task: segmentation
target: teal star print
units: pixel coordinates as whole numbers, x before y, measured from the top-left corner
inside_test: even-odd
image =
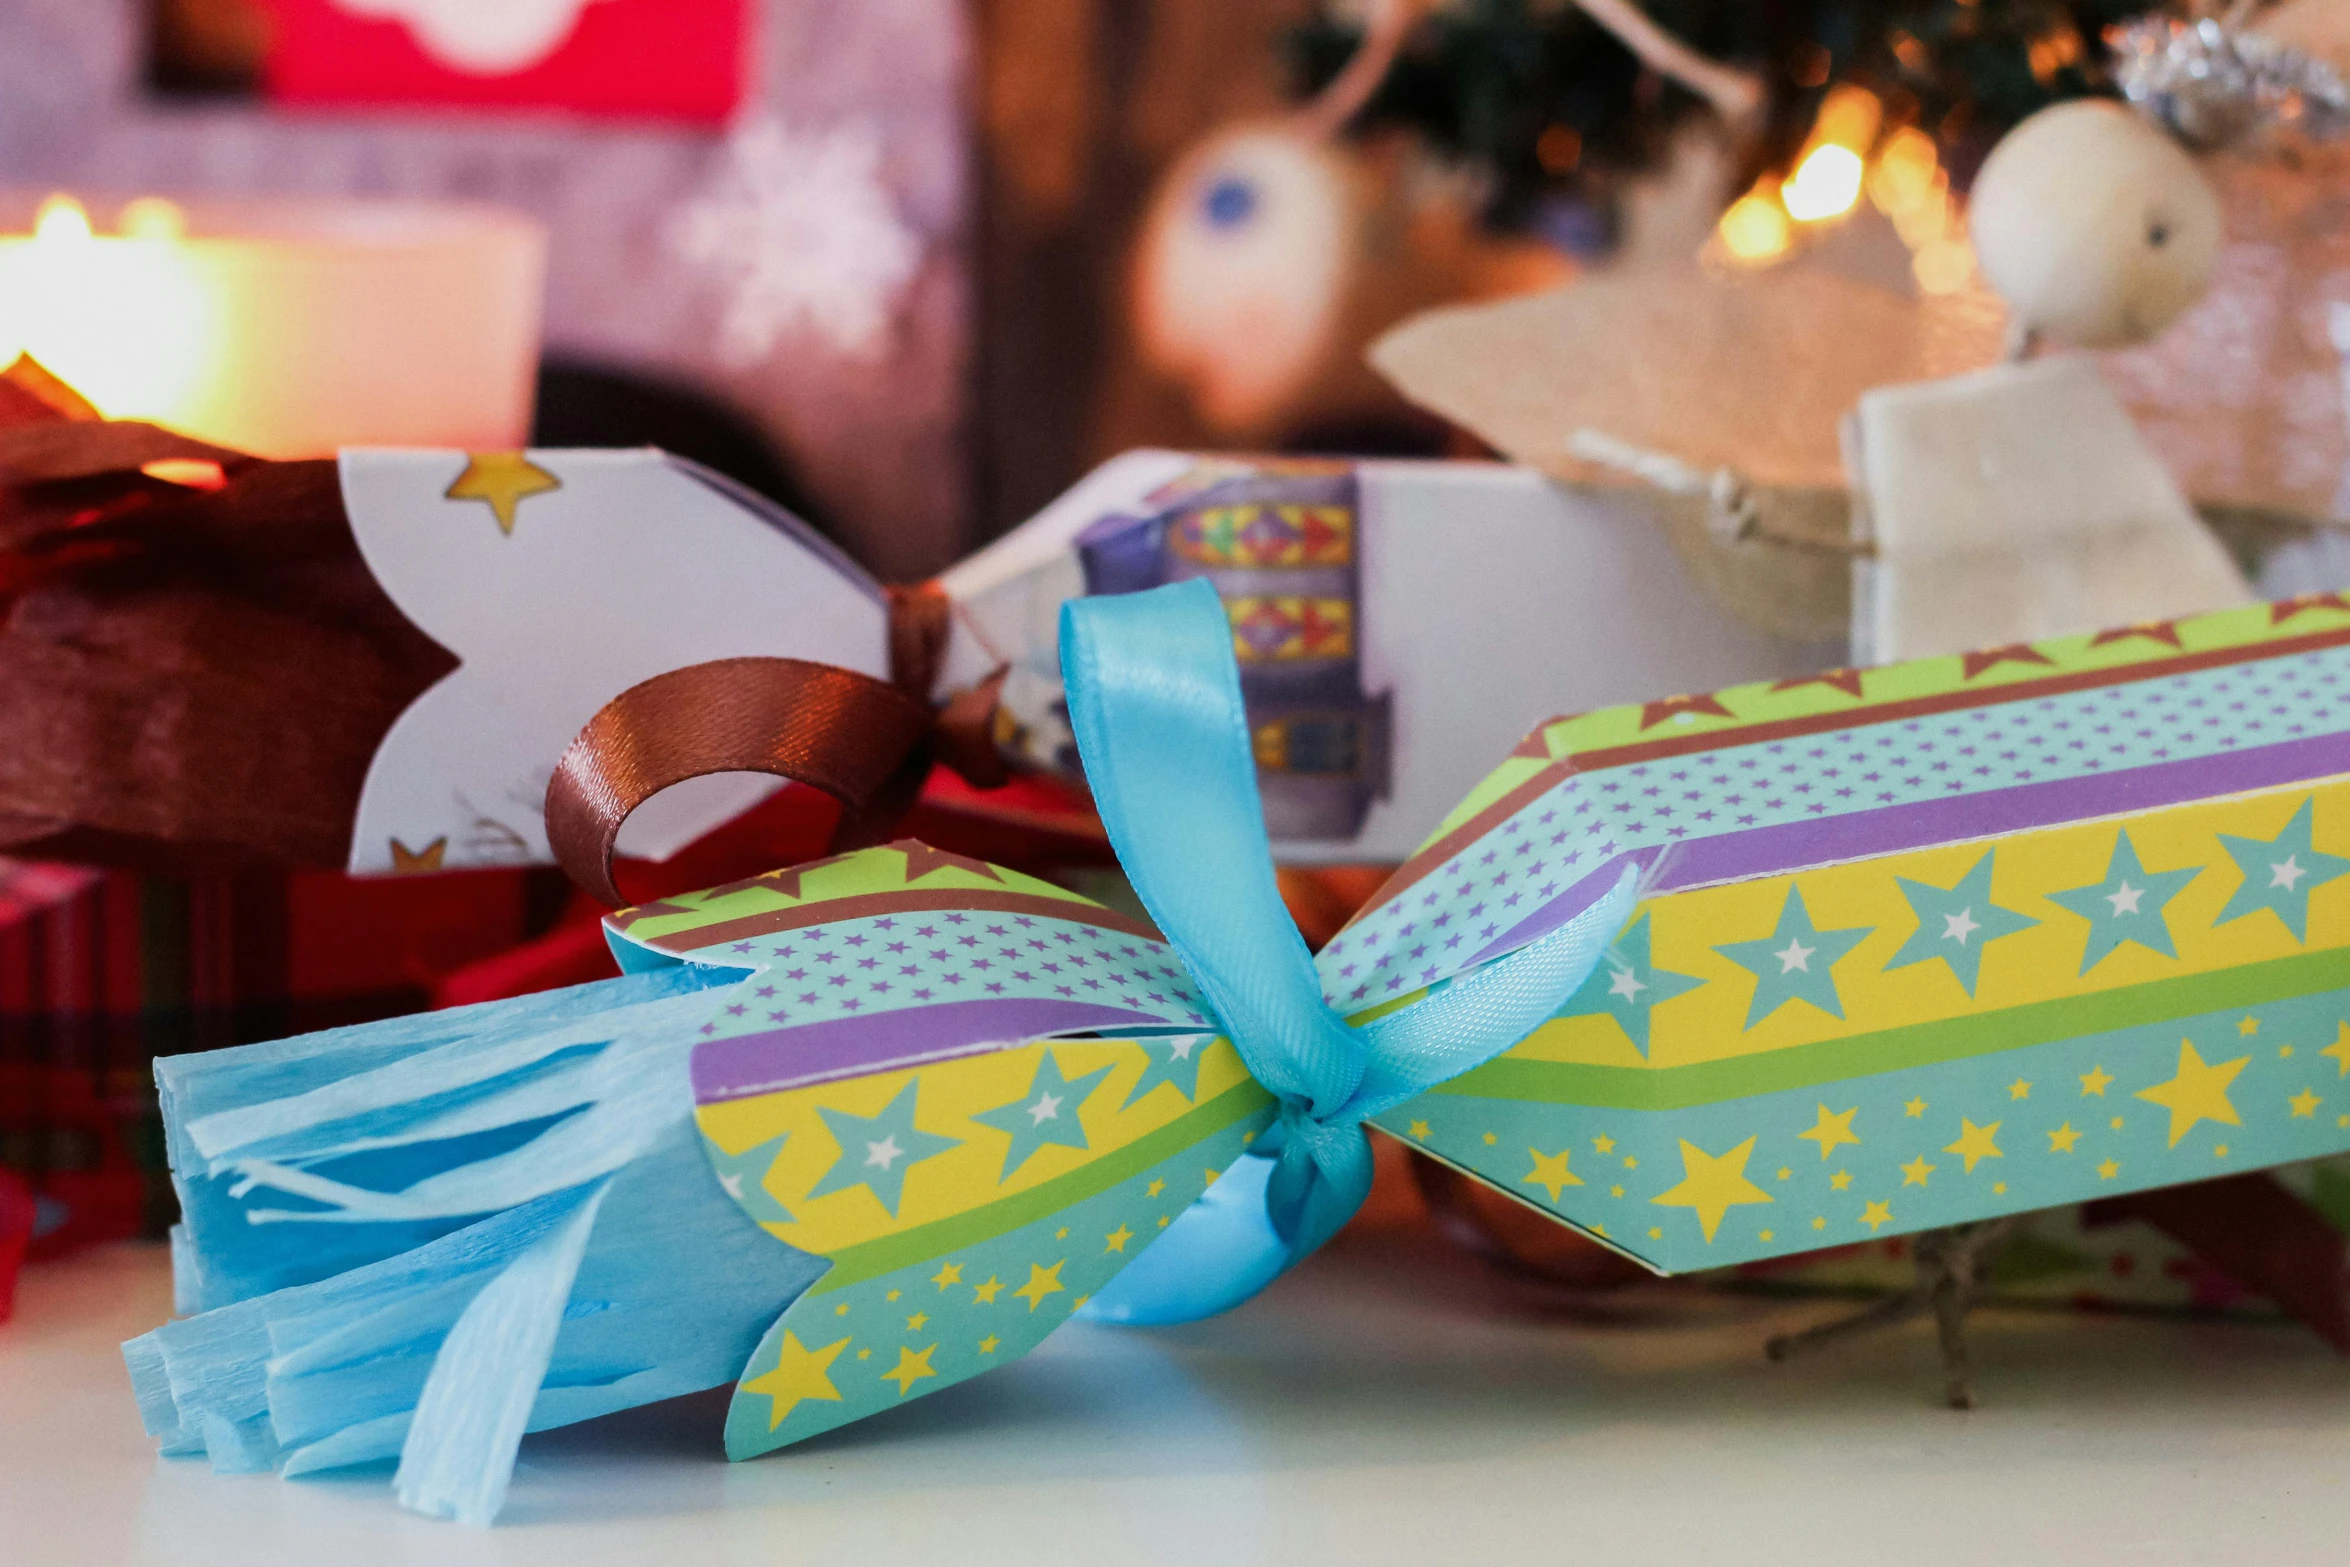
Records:
[[[1089,1145],[1080,1121],[1080,1106],[1112,1068],[1104,1066],[1073,1080],[1066,1077],[1049,1047],[1041,1053],[1040,1065],[1027,1092],[1018,1101],[971,1116],[973,1121],[1008,1134],[1011,1140],[999,1180],[1009,1180],[1033,1154],[1048,1144],[1086,1150]]]
[[[1919,925],[1885,967],[1889,971],[1941,958],[1970,998],[1975,995],[1985,946],[1992,941],[2036,927],[2043,922],[1994,905],[1990,899],[1994,854],[1985,852],[1953,888],[1946,890],[1898,876],[1897,881]]]
[[[1650,1038],[1650,1015],[1655,1006],[1701,986],[1705,981],[1652,966],[1649,914],[1644,910],[1608,950],[1599,966],[1561,1010],[1558,1017],[1605,1015],[1614,1017],[1643,1057],[1647,1054]]]
[[[864,1184],[894,1219],[897,1214],[907,1173],[913,1165],[960,1145],[960,1140],[919,1131],[914,1124],[920,1079],[912,1079],[876,1116],[864,1117],[820,1106],[819,1113],[843,1152],[809,1194],[811,1199]]]
[[[728,1155],[713,1142],[705,1143],[721,1185],[756,1223],[791,1223],[794,1217],[767,1189],[763,1182],[788,1138],[780,1136],[737,1155]]]
[[[1841,1020],[1843,1014],[1831,967],[1874,932],[1873,927],[1821,930],[1813,924],[1798,888],[1791,888],[1773,934],[1766,938],[1717,946],[1712,950],[1756,975],[1756,990],[1743,1028],[1751,1029],[1787,1002],[1801,1000]]]
[[[2309,896],[2317,888],[2350,873],[2350,860],[2316,851],[2313,846],[2313,799],[2305,799],[2285,828],[2272,841],[2221,834],[2218,839],[2244,877],[2214,923],[2225,924],[2264,909],[2273,911],[2297,940],[2306,942]]]
[[[2151,873],[2144,868],[2128,832],[2120,833],[2103,879],[2088,886],[2049,894],[2050,901],[2091,922],[2080,973],[2086,974],[2120,945],[2131,941],[2162,956],[2176,958],[2176,950],[2162,911],[2200,872],[2198,867]]]
[[[1121,1104],[1121,1110],[1133,1104],[1161,1083],[1172,1083],[1187,1100],[1196,1100],[1201,1066],[1214,1035],[1198,1034],[1175,1037],[1136,1040],[1147,1056],[1145,1067]]]

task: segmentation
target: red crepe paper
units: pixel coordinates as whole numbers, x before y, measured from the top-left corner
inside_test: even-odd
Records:
[[[342,865],[366,768],[382,735],[413,699],[454,667],[454,660],[406,621],[376,585],[348,528],[333,462],[267,463],[134,422],[100,422],[39,368],[23,360],[0,378],[0,737],[0,847],[12,852],[172,871]]]

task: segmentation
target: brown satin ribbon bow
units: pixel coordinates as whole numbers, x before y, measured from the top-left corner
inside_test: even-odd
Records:
[[[1008,778],[992,735],[1003,670],[934,711],[928,700],[943,664],[951,628],[951,601],[935,584],[888,588],[890,679],[886,682],[832,665],[782,658],[736,658],[697,665],[656,676],[621,694],[591,718],[557,766],[546,797],[546,828],[555,858],[581,887],[612,906],[623,904],[611,863],[620,826],[645,800],[687,779],[727,772],[759,772],[817,787],[844,807],[832,846],[837,850],[884,843],[916,798],[934,763],[944,763],[977,788],[997,787]]]

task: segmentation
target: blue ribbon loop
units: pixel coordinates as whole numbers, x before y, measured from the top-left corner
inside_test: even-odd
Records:
[[[1280,1101],[1279,1120],[1238,1164],[1085,1308],[1087,1315],[1129,1323],[1193,1320],[1240,1303],[1336,1234],[1369,1194],[1373,1165],[1363,1121],[1505,1052],[1549,1017],[1580,987],[1631,914],[1638,872],[1629,869],[1591,908],[1529,945],[1435,988],[1425,999],[1355,1028],[1328,1005],[1311,956],[1278,895],[1229,623],[1214,587],[1197,579],[1147,592],[1073,600],[1062,606],[1061,653],[1071,721],[1096,806],[1127,874],[1150,915],[1179,955],[1251,1074]]]

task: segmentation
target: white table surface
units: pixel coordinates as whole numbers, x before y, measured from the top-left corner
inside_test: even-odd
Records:
[[[774,1563],[1082,1563],[1775,1564],[2220,1564],[2267,1567],[2350,1562],[2350,1366],[2295,1328],[2027,1315],[1984,1315],[1975,1336],[1983,1409],[1962,1415],[1937,1407],[1932,1341],[1918,1330],[1882,1336],[1795,1366],[1766,1365],[1759,1348],[1771,1329],[1837,1308],[1733,1300],[1634,1326],[1569,1326],[1414,1238],[1349,1243],[1223,1321],[1149,1333],[1072,1326],[1024,1362],[777,1456],[731,1467],[717,1455],[722,1394],[683,1401],[528,1440],[504,1522],[484,1532],[399,1513],[382,1470],[307,1481],[214,1476],[201,1461],[158,1461],[139,1430],[114,1342],[161,1319],[169,1297],[161,1251],[123,1247],[29,1270],[15,1321],[0,1328],[0,1563],[13,1567],[541,1563],[577,1567]]]

